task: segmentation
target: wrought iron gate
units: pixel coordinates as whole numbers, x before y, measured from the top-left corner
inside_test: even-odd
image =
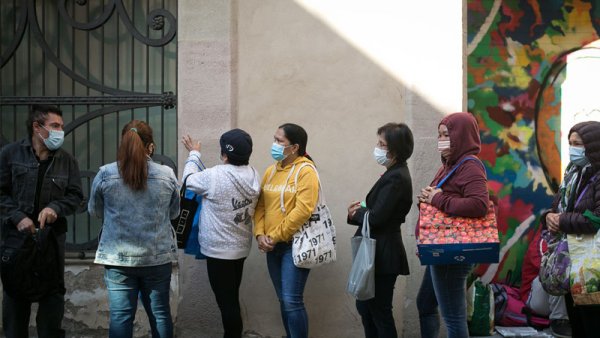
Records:
[[[6,141],[14,141],[27,135],[25,124],[29,105],[39,103],[58,105],[62,109],[65,123],[65,143],[63,147],[78,159],[83,178],[84,194],[88,195],[91,182],[100,165],[115,161],[121,127],[133,118],[147,121],[153,128],[157,147],[155,159],[175,168],[177,149],[176,91],[177,55],[176,35],[177,27],[177,0],[1,0],[0,6],[0,137]],[[96,249],[100,220],[90,218],[84,209],[79,214],[70,218],[67,249],[85,255],[85,251]]]

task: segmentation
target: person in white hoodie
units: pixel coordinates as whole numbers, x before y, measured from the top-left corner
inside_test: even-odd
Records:
[[[220,310],[224,329],[224,338],[242,337],[243,324],[241,316],[239,300],[239,288],[241,283],[244,261],[249,254],[252,242],[253,217],[260,192],[259,173],[248,163],[252,150],[252,140],[249,134],[240,129],[233,129],[223,134],[220,139],[222,164],[201,171],[201,143],[186,135],[182,141],[186,149],[190,152],[184,168],[183,178],[187,185],[187,189],[203,196],[198,235],[201,253],[207,257],[207,270],[210,284]]]

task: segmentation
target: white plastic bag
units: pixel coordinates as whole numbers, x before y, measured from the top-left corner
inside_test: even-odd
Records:
[[[348,281],[346,291],[359,300],[367,300],[375,297],[375,256],[376,240],[371,238],[368,218],[369,212],[365,212],[362,228],[362,236],[356,236],[351,239],[352,250],[353,254],[353,262]]]

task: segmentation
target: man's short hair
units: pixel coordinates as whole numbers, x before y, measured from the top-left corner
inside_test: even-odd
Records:
[[[62,117],[62,112],[57,106],[49,105],[32,105],[26,123],[27,128],[29,137],[33,137],[33,122],[36,122],[41,125],[45,125],[47,118],[49,113],[53,113],[57,115]]]

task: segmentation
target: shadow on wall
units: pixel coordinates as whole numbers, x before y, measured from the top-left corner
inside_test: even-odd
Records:
[[[435,147],[436,128],[442,114],[423,98],[395,78],[329,27],[292,1],[243,1],[235,2],[233,21],[237,23],[233,35],[237,73],[234,98],[238,107],[234,125],[246,130],[253,136],[254,152],[251,162],[262,173],[272,161],[269,152],[276,127],[285,122],[295,122],[305,127],[309,135],[308,151],[315,160],[321,175],[325,195],[333,214],[338,234],[338,263],[312,270],[307,284],[305,301],[309,316],[311,337],[353,337],[362,335],[362,326],[352,298],[344,292],[348,273],[351,266],[349,240],[356,228],[346,225],[346,206],[352,200],[362,200],[383,171],[371,157],[378,127],[389,121],[407,122],[411,127],[416,137],[414,156],[410,162],[415,189],[428,184],[438,166],[439,156]],[[279,313],[279,305],[268,274],[264,255],[254,248],[245,265],[241,296],[245,329],[269,336],[281,336],[284,332]],[[179,332],[201,332],[206,338],[220,335],[220,318],[205,272],[205,262],[193,262],[186,259],[189,269],[182,269],[182,300],[178,320]],[[416,218],[414,209],[405,223],[403,232],[413,274],[398,279],[394,306],[398,330],[406,336],[415,336],[419,330],[414,300],[423,270],[415,256],[413,231]],[[422,75],[436,79],[439,71],[436,66],[414,65],[425,70]],[[391,45],[395,41],[380,41]],[[460,77],[455,84],[460,85]]]

